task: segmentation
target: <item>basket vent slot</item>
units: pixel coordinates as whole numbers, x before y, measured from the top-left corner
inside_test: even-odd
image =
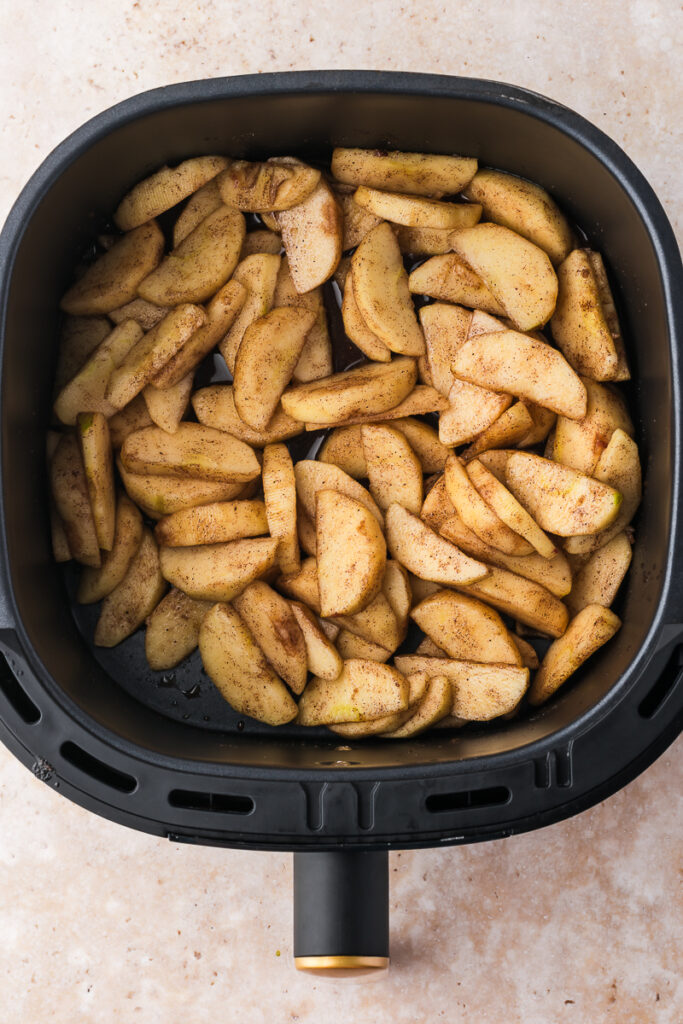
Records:
[[[101,761],[76,744],[70,741],[65,741],[60,748],[61,756],[76,769],[103,784],[120,792],[128,794],[132,793],[137,787],[137,782],[135,778]]]
[[[652,719],[683,675],[683,645],[677,645],[672,652],[664,668],[654,684],[639,705],[638,710],[641,717],[645,719]]]
[[[23,721],[30,725],[36,724],[41,719],[41,712],[33,702],[18,681],[5,654],[0,651],[0,690],[8,702]]]
[[[502,805],[507,803],[511,798],[511,792],[509,788],[504,786],[497,786],[440,794],[432,794],[426,798],[426,809],[432,813],[441,813],[470,808],[477,808]]]
[[[232,814],[245,815],[249,814],[254,810],[255,804],[252,798],[240,795],[175,789],[170,792],[168,798],[171,806],[187,809]]]

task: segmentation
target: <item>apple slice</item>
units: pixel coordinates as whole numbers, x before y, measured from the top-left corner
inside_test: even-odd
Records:
[[[594,473],[595,479],[616,488],[623,498],[618,514],[608,529],[591,536],[570,536],[565,543],[565,550],[571,554],[586,554],[603,546],[624,529],[631,521],[640,503],[642,495],[642,476],[638,448],[635,442],[622,429],[616,429],[599,460]]]
[[[297,293],[291,274],[288,261],[285,256],[281,261],[277,277],[273,300],[273,307],[295,306],[307,309],[315,314],[314,326],[309,330],[301,355],[293,373],[293,380],[299,383],[315,380],[328,376],[333,372],[333,357],[326,310],[321,285],[303,294]]]
[[[526,452],[514,452],[509,455],[506,466],[506,482],[511,491],[533,516],[542,528],[560,536],[595,534],[611,525],[616,518],[622,501],[622,494],[616,489],[565,466]]]
[[[384,222],[371,230],[361,242],[352,257],[351,267],[354,297],[366,325],[376,335],[393,351],[406,355],[419,356],[425,353],[424,337],[414,309],[408,285],[408,280],[398,242],[389,224]]]
[[[261,468],[253,450],[243,442],[221,431],[195,423],[183,422],[174,434],[169,434],[157,427],[149,427],[128,435],[121,449],[121,460],[126,470],[132,473],[240,483],[245,483],[259,476]]]
[[[449,498],[463,522],[485,542],[509,555],[529,555],[533,550],[532,545],[502,521],[494,510],[480,494],[457,456],[451,455],[447,461],[445,469],[445,483]]]
[[[467,462],[472,459],[491,452],[497,449],[520,444],[522,437],[528,435],[534,428],[533,420],[529,412],[527,403],[518,401],[504,410],[497,419],[493,422],[466,448],[462,454],[463,461]]]
[[[589,249],[577,249],[570,253],[558,269],[559,290],[556,308],[551,321],[553,338],[570,363],[580,374],[599,381],[630,379],[617,315],[601,257]]]
[[[341,309],[345,332],[351,340],[369,359],[381,362],[389,362],[391,358],[391,351],[383,341],[369,329],[362,316],[355,300],[353,289],[353,274],[347,274],[344,286],[342,305]]]
[[[621,625],[621,620],[610,610],[598,605],[594,604],[586,607],[571,621],[564,635],[553,643],[548,650],[534,678],[529,694],[529,702],[534,705],[539,705],[545,702],[590,656],[615,635]]]
[[[444,474],[442,474],[427,494],[420,513],[420,518],[434,531],[438,532],[442,524],[450,517],[455,514],[455,509],[448,495]]]
[[[399,225],[420,228],[443,229],[447,230],[471,226],[479,220],[481,215],[481,207],[477,204],[458,204],[371,188],[362,184],[354,193],[354,199],[357,204],[381,219]]]
[[[380,508],[385,510],[395,501],[415,514],[419,515],[423,500],[423,481],[421,464],[405,436],[399,431],[388,425],[366,424],[361,426],[362,446],[365,456],[371,492]]]
[[[444,677],[449,680],[452,688],[452,700],[451,713],[464,721],[487,721],[507,713],[518,704],[529,686],[529,669],[511,665],[486,664],[457,660],[406,655],[395,658],[396,667],[404,673],[426,672],[429,678]]]
[[[502,483],[479,461],[475,459],[467,465],[467,474],[483,499],[507,526],[526,540],[541,555],[546,558],[552,558],[557,550],[554,544],[525,509]]]
[[[256,448],[262,448],[268,444],[283,441],[303,432],[304,425],[288,416],[279,404],[265,430],[257,430],[251,427],[240,418],[235,407],[233,386],[225,384],[217,384],[200,389],[193,394],[191,401],[197,418],[203,425],[220,430]]]
[[[448,408],[448,400],[432,387],[418,383],[401,403],[379,413],[375,412],[360,413],[352,416],[346,416],[334,422],[341,423],[347,426],[366,423],[392,421],[397,419],[434,413],[442,412]],[[306,431],[316,431],[327,425],[314,422],[307,422],[305,427]]]
[[[387,543],[391,555],[413,574],[423,579],[446,585],[470,582],[483,578],[488,572],[487,567],[463,554],[457,547],[438,535],[421,520],[396,503],[387,510],[386,519]]]
[[[471,311],[461,306],[438,302],[421,307],[419,317],[423,329],[426,346],[426,357],[432,385],[447,397],[455,378],[451,366],[455,352],[467,339],[473,315]]]
[[[505,310],[482,280],[468,263],[459,255],[453,252],[442,255],[438,255],[427,260],[411,272],[408,283],[411,292],[447,302],[455,303],[494,314],[504,316]]]
[[[454,355],[452,366],[456,376],[494,391],[505,392],[530,401],[572,419],[581,419],[585,416],[587,403],[586,390],[580,379],[563,356],[549,345],[516,331],[505,331],[475,336],[459,348]]]
[[[548,255],[540,248],[517,233],[497,224],[487,223],[454,232],[452,240],[453,249],[474,269],[519,330],[527,331],[546,323],[554,312],[558,291],[558,282]]]
[[[631,543],[626,532],[622,531],[615,538],[592,554],[588,560],[575,575],[571,591],[567,599],[567,605],[571,613],[575,615],[588,605],[597,604],[606,608],[610,607],[629,568],[632,558]]]
[[[319,424],[336,424],[360,414],[364,416],[384,413],[401,403],[413,389],[417,376],[416,364],[412,358],[402,357],[387,363],[370,363],[318,380],[290,387],[282,396],[282,407],[287,414],[297,420]]]
[[[571,249],[573,237],[570,225],[548,193],[538,185],[522,178],[493,169],[479,169],[463,193],[469,199],[482,205],[486,220],[499,224],[514,231],[544,250],[556,266],[563,261]]]
[[[634,427],[621,394],[607,385],[601,384],[584,377],[583,381],[587,394],[587,410],[584,418],[577,421],[560,416],[557,420],[551,452],[551,459],[592,476],[601,456],[608,444],[615,430],[620,429],[632,437],[634,433]]]
[[[382,734],[385,738],[396,739],[402,739],[418,735],[449,715],[453,701],[453,695],[451,681],[444,676],[434,676],[428,680],[425,694],[414,713],[404,722],[392,731],[388,731]]]
[[[343,230],[341,209],[331,188],[324,180],[320,180],[313,192],[300,203],[293,207],[277,214],[277,219],[282,235],[282,241],[287,255],[291,276],[298,293],[308,293],[329,279],[336,269],[342,254],[342,236]]]
[[[171,584],[195,599],[211,601],[230,601],[275,564],[277,549],[277,541],[271,537],[235,540],[231,542],[179,548],[160,547],[160,561],[162,574]]]
[[[440,414],[439,421],[439,439],[444,445],[457,446],[471,441],[477,445],[479,438],[488,437],[488,431],[499,422],[506,411],[514,401],[510,395],[495,392],[463,380],[454,379],[448,394],[449,407]],[[508,434],[507,427],[502,442],[507,443]]]
[[[459,583],[455,588],[478,598],[528,626],[544,634],[559,637],[565,632],[569,616],[566,606],[543,586],[526,578],[504,569],[490,568],[489,575],[485,578],[463,587]]]
[[[296,307],[284,307],[274,309],[248,326],[244,334],[235,361],[233,392],[236,410],[241,419],[257,430],[264,430],[270,421],[284,391],[291,378],[304,346],[308,332],[314,324],[315,315],[312,311]]]
[[[455,195],[470,181],[477,169],[477,160],[473,158],[447,155],[354,148],[335,148],[331,160],[331,172],[338,181],[352,185],[366,185],[374,188],[440,198],[444,195]]]
[[[469,661],[521,665],[521,659],[517,648],[499,615],[484,603],[474,598],[448,590],[442,590],[420,602],[411,612],[411,617],[417,624],[450,658]]]
[[[408,680],[393,667],[364,659],[350,659],[345,661],[343,669],[338,678],[332,681],[314,677],[305,688],[299,703],[298,724],[306,726],[343,723],[376,719],[385,715],[404,710],[408,707],[409,687]]]
[[[244,714],[273,726],[291,721],[297,715],[297,706],[286,687],[265,658],[249,629],[235,609],[227,604],[216,604],[205,616],[200,627],[199,648],[203,665],[208,675],[226,701],[240,714]]]
[[[376,519],[368,509],[352,498],[331,490],[320,490],[316,496],[316,550],[321,613],[324,617],[356,613],[369,604],[380,592],[386,564],[386,545],[382,531]]]

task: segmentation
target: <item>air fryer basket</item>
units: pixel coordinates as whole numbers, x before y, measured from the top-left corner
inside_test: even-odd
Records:
[[[682,268],[672,231],[651,188],[619,148],[580,116],[538,95],[496,83],[446,77],[387,73],[321,72],[253,76],[191,83],[148,92],[109,109],[78,130],[49,156],[20,195],[0,239],[2,302],[0,632],[0,737],[34,772],[65,795],[117,821],[180,841],[308,852],[306,877],[338,888],[372,878],[362,919],[310,938],[313,922],[301,904],[299,952],[353,952],[349,945],[363,928],[374,951],[385,945],[386,855],[369,851],[473,841],[507,835],[571,815],[611,793],[651,762],[680,730],[683,659],[683,603],[679,509],[681,417],[678,360],[681,325]],[[67,593],[73,581],[50,558],[43,439],[50,410],[58,303],[77,255],[104,223],[125,189],[161,164],[212,151],[254,159],[284,152],[324,159],[335,144],[466,154],[542,183],[605,256],[622,315],[634,380],[630,394],[643,461],[645,489],[631,568],[618,606],[624,628],[550,704],[501,725],[429,734],[409,742],[342,742],[323,730],[277,729],[242,720],[213,691],[196,657],[170,678],[148,671],[140,634],[110,652],[92,647],[92,608],[74,618]]]

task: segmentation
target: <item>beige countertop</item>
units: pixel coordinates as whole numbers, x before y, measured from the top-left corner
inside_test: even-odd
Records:
[[[283,854],[259,854],[178,846],[113,825],[67,802],[34,778],[0,747],[0,1021],[4,1024],[111,1024],[198,1024],[203,1021],[407,1024],[441,1021],[474,1024],[599,1024],[673,1024],[683,1017],[681,897],[681,740],[639,779],[600,806],[552,828],[490,844],[395,854],[391,856],[392,969],[369,982],[321,981],[295,973],[291,959],[291,857]],[[195,78],[286,69],[375,68],[463,74],[512,82],[546,94],[582,112],[616,140],[648,176],[675,225],[681,226],[680,52],[681,12],[673,0],[607,0],[602,4],[512,0],[504,5],[463,0],[457,4],[325,3],[273,3],[100,0],[96,5],[67,0],[26,0],[20,5],[0,4],[0,220],[30,174],[56,143],[88,117],[120,99],[154,86]]]

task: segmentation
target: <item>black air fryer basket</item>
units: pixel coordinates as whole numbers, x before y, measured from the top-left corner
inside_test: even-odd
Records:
[[[381,965],[388,954],[387,850],[482,841],[537,828],[579,812],[617,790],[653,761],[679,732],[683,699],[683,553],[680,522],[681,399],[679,373],[682,273],[676,242],[660,204],[642,175],[612,141],[575,113],[533,93],[497,83],[448,77],[386,73],[322,72],[249,76],[190,83],[144,93],[99,115],[63,142],[38,169],[13,208],[0,240],[2,476],[0,559],[0,737],[19,759],[63,795],[117,822],[177,841],[266,850],[293,850],[295,855],[295,952],[300,966]],[[258,158],[284,152],[324,159],[336,145],[464,154],[531,179],[548,189],[606,259],[624,325],[633,377],[631,396],[646,487],[637,522],[633,562],[618,605],[624,628],[548,704],[509,721],[401,741],[341,742],[325,730],[275,729],[238,718],[212,688],[196,656],[169,678],[147,669],[141,632],[113,651],[93,648],[94,609],[73,612],[69,594],[74,580],[51,560],[44,454],[56,352],[57,309],[74,263],[130,186],[161,165],[206,152]]]

